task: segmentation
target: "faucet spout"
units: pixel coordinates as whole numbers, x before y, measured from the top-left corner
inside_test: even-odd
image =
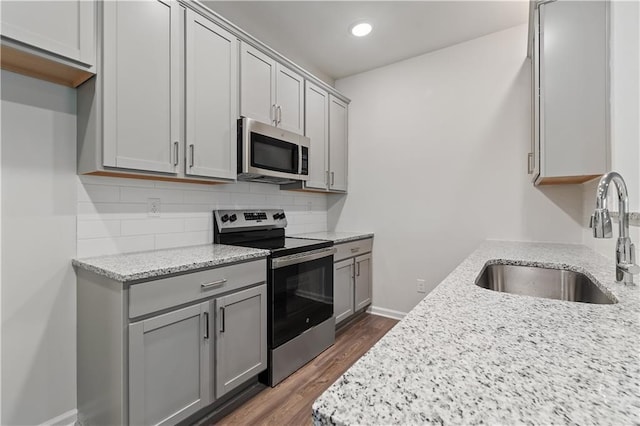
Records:
[[[616,172],[609,172],[600,179],[598,186],[596,200],[596,208],[594,213],[591,218],[591,222],[593,230],[593,234],[595,238],[612,238],[612,229],[610,214],[607,207],[607,194],[612,181],[617,190],[619,206],[619,236],[616,249],[616,281],[621,281],[627,284],[633,285],[633,275],[640,272],[640,267],[635,264],[635,247],[629,237],[628,206],[628,194],[626,185],[621,175]]]
[[[612,181],[617,190],[619,205],[619,214],[620,218],[619,223],[619,237],[621,238],[628,237],[629,229],[628,217],[627,213],[629,210],[628,193],[625,181],[619,173],[615,172],[610,172],[604,175],[603,175],[598,184],[596,200],[596,210],[601,209],[606,210],[608,216],[607,199],[607,194]],[[595,237],[599,239],[603,237]]]

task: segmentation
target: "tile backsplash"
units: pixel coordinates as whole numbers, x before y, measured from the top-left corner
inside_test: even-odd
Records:
[[[327,198],[325,194],[319,194],[282,191],[275,185],[241,182],[232,184],[210,185],[90,176],[78,176],[77,234],[77,257],[84,257],[212,243],[213,236],[212,211],[216,209],[257,208],[283,208],[288,218],[287,235],[308,232],[327,231]],[[155,200],[160,200],[159,214],[149,213],[152,209],[150,203]]]

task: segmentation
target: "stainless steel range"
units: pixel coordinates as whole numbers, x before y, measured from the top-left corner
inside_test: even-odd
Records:
[[[283,210],[218,210],[213,212],[214,222],[214,243],[268,249],[271,253],[268,259],[267,289],[268,299],[268,369],[260,378],[265,383],[274,386],[333,344],[335,337],[335,322],[333,314],[333,256],[335,249],[332,242],[285,237],[286,217]]]

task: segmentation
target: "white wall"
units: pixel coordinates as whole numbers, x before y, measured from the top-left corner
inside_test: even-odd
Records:
[[[286,229],[287,236],[299,233],[325,231],[327,224],[327,195],[286,191],[280,191],[278,186],[268,184],[239,182],[234,184],[210,185],[179,183],[91,176],[80,176],[78,184],[78,258],[118,253],[212,243],[212,209],[260,208],[283,208],[287,215],[288,225]],[[160,217],[148,216],[148,198],[161,199]]]
[[[530,64],[526,58],[527,26],[523,25],[441,50],[337,81],[336,88],[352,99],[349,112],[349,193],[346,197],[332,196],[329,202],[329,227],[345,230],[375,231],[373,266],[374,271],[373,306],[406,313],[425,295],[416,292],[416,278],[423,278],[433,288],[484,239],[582,242],[582,191],[580,186],[533,187],[527,174],[526,159],[530,146]]]
[[[613,1],[611,5],[611,140],[612,161],[611,169],[619,172],[624,178],[628,188],[631,211],[640,212],[640,52],[640,3],[631,1]],[[598,180],[584,184],[584,195],[583,242],[608,257],[615,259],[615,246],[618,233],[617,226],[614,227],[614,239],[594,239],[588,226],[590,215],[595,207],[595,199]],[[630,236],[636,247],[640,247],[640,227],[630,227]],[[618,199],[611,194],[609,208],[617,211]],[[636,254],[640,257],[640,249],[636,248]],[[614,188],[610,188],[610,193],[615,193]]]
[[[75,334],[76,318],[75,275],[70,263],[76,252],[76,196],[75,183],[76,107],[74,90],[8,72],[1,72],[2,147],[2,289],[1,339],[2,343],[2,415],[0,423],[8,425],[35,425],[67,413],[72,422],[76,405],[76,379]]]

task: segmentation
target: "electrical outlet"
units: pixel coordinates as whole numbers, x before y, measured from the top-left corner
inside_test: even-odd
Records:
[[[426,293],[426,284],[424,279],[417,279],[417,292],[420,293]]]
[[[160,216],[161,208],[161,200],[157,198],[148,198],[147,206],[148,216],[153,217],[158,217]]]

